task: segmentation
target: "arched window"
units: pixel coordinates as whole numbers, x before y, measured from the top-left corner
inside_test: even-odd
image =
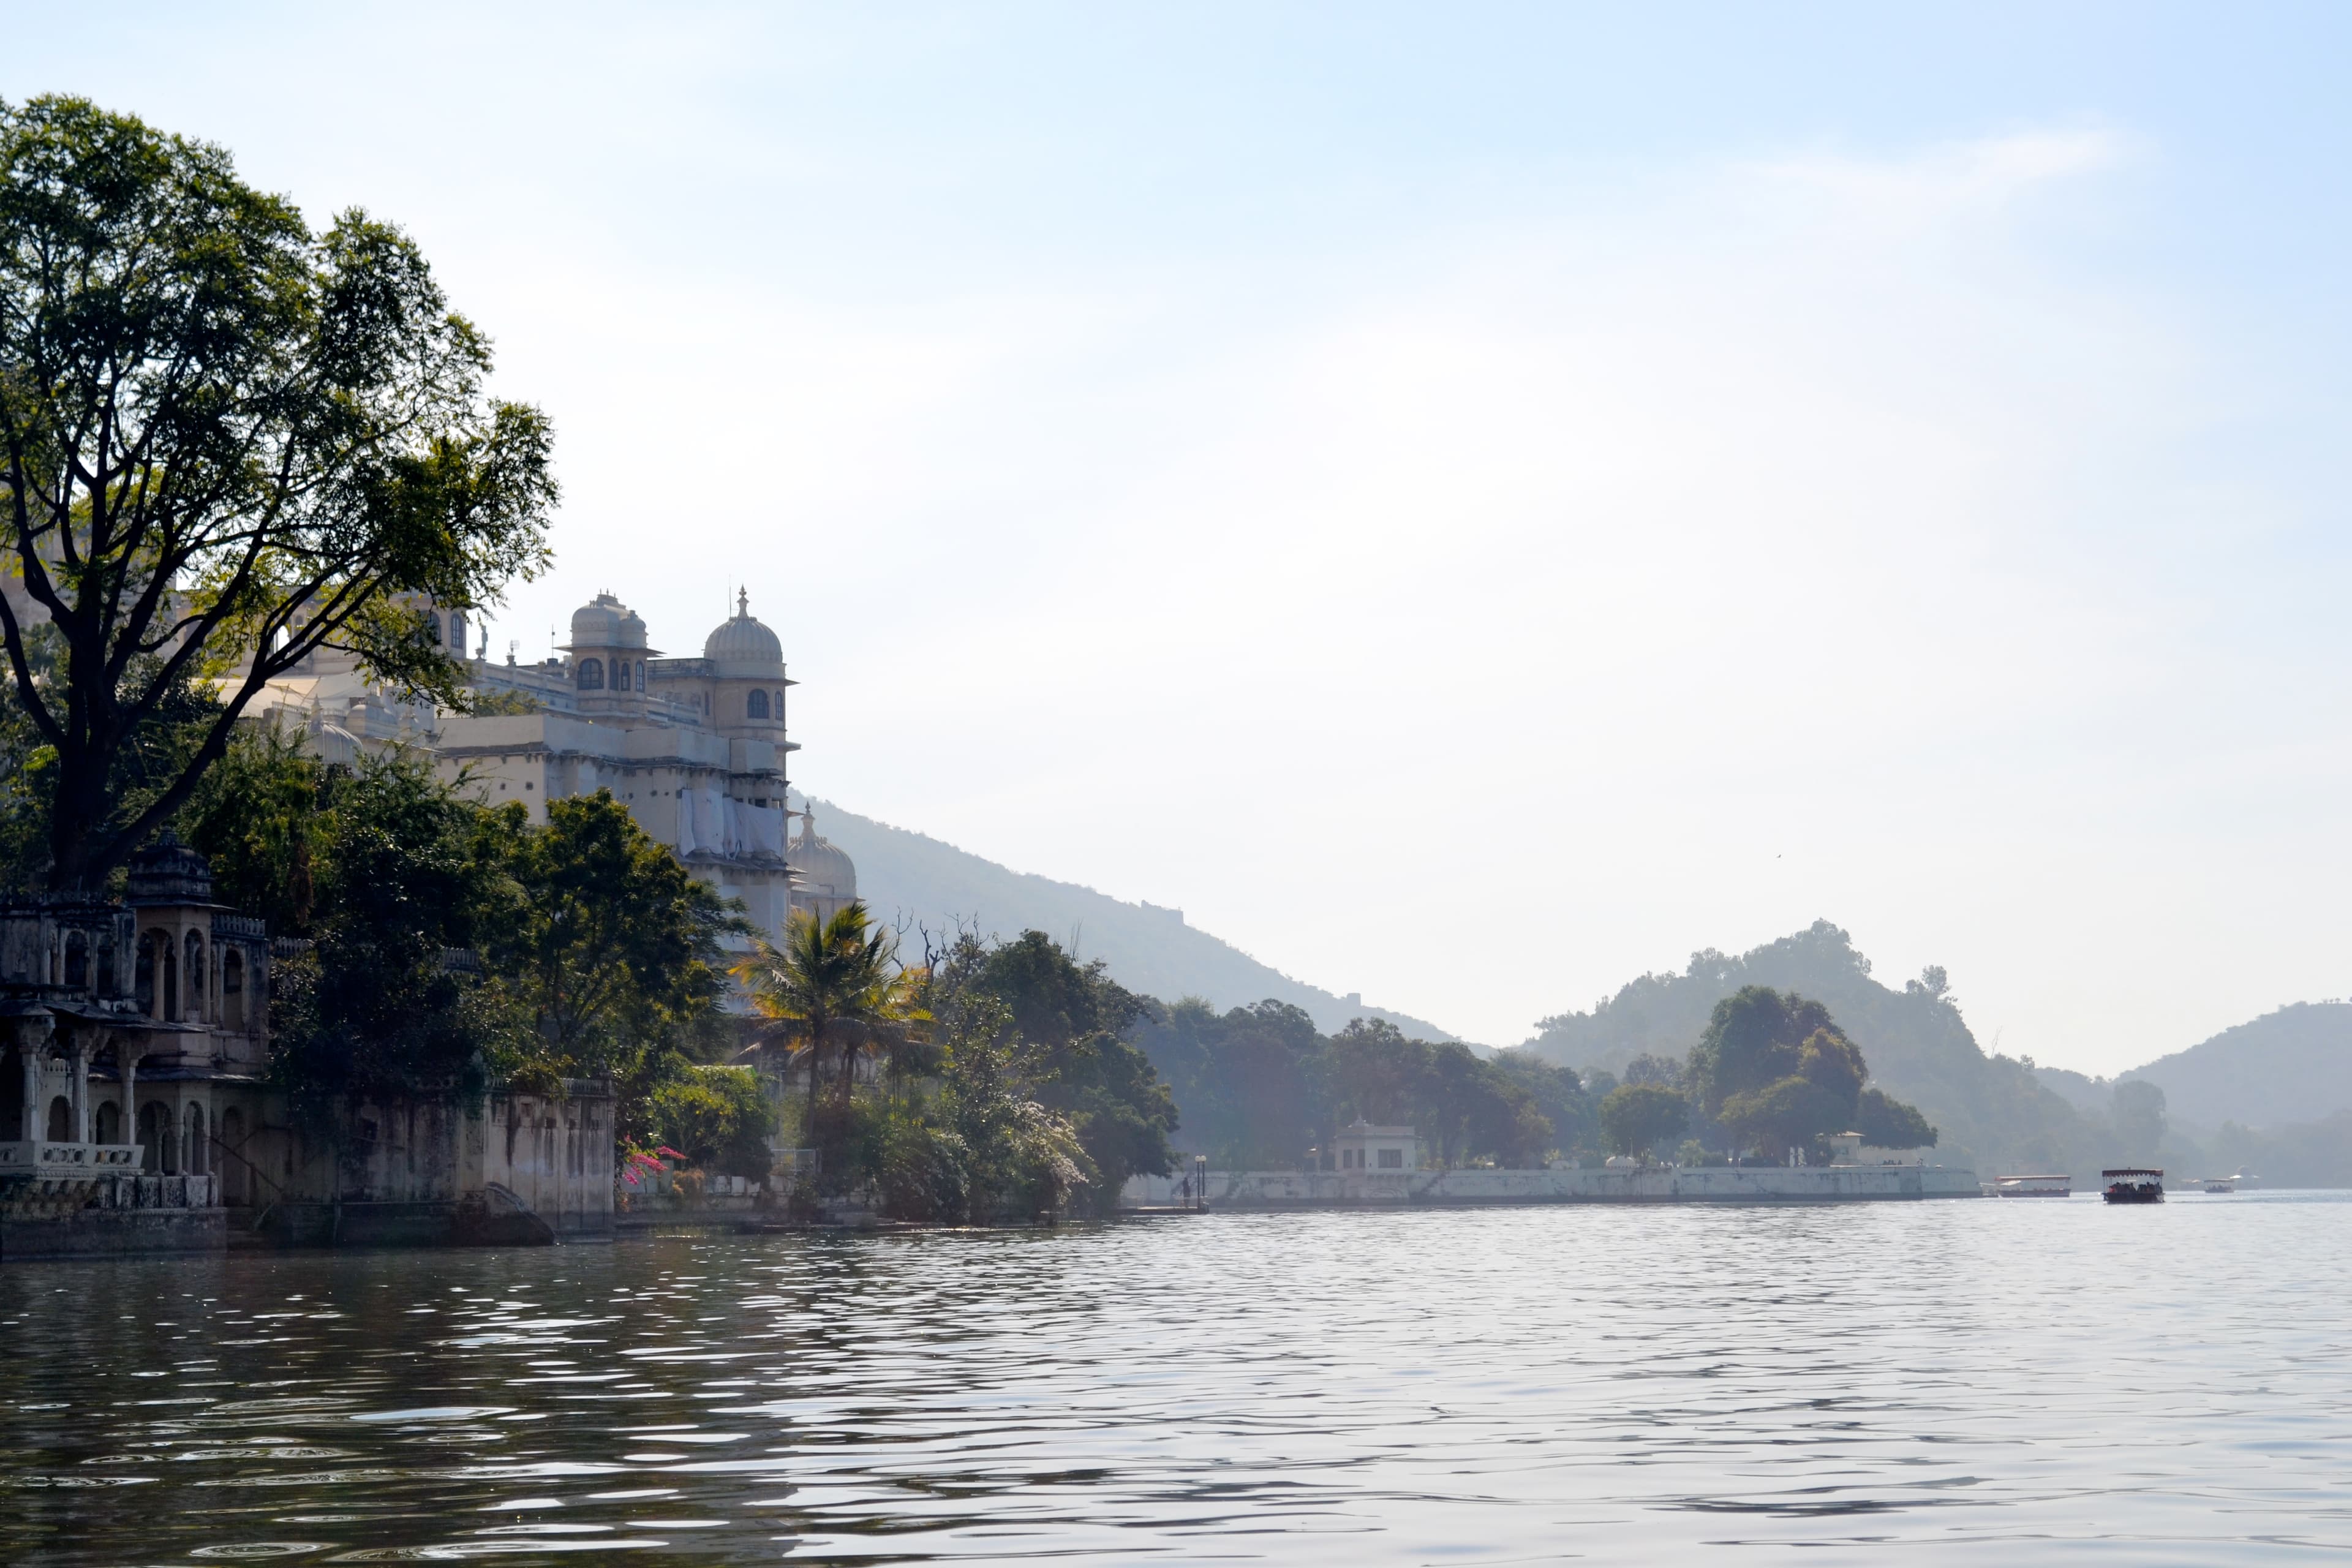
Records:
[[[770,706],[767,691],[761,689],[753,689],[747,696],[747,713],[750,718],[764,720],[768,718]]]
[[[577,684],[580,689],[586,690],[604,689],[605,683],[605,672],[604,661],[600,658],[590,658],[582,659],[578,665]]]
[[[432,642],[437,646],[443,642],[440,619],[437,616],[428,615],[425,618],[427,633]]]
[[[116,992],[118,982],[117,959],[114,941],[110,932],[100,942],[97,989],[100,997],[112,997]]]
[[[182,1167],[185,1173],[200,1174],[205,1173],[209,1167],[208,1152],[204,1108],[200,1104],[190,1103],[185,1110]]]
[[[157,986],[164,1022],[178,1022],[181,1016],[180,1004],[181,998],[179,961],[175,945],[166,932],[157,932],[155,941],[160,960],[160,973],[157,978]]]
[[[70,1100],[63,1095],[53,1099],[48,1109],[47,1121],[47,1140],[56,1142],[75,1142],[71,1125],[72,1120]]]
[[[85,933],[77,931],[67,933],[64,966],[64,984],[70,989],[86,990],[89,983],[89,963],[88,939]]]
[[[206,1015],[206,999],[204,943],[200,934],[192,931],[185,934],[186,1005],[184,1015],[192,1021],[201,1021]]]
[[[449,645],[455,657],[465,658],[466,648],[467,626],[466,618],[462,613],[453,613],[449,617]]]
[[[774,694],[774,716],[780,723],[783,719],[786,711],[785,705],[785,692],[780,689]]]
[[[119,1106],[111,1100],[100,1102],[96,1110],[93,1142],[104,1145],[117,1145],[122,1142],[122,1114]]]
[[[221,972],[223,997],[222,1022],[234,1030],[245,1027],[244,963],[242,954],[233,947],[224,953]]]
[[[613,685],[615,689],[627,690],[633,688],[630,661],[616,658],[611,661]]]

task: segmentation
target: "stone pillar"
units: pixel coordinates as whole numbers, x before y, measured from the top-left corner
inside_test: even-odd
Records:
[[[52,1023],[45,1018],[28,1023],[18,1031],[18,1042],[24,1092],[24,1104],[21,1135],[27,1142],[37,1142],[45,1133],[46,1108],[44,1101],[44,1068]]]
[[[89,1053],[86,1038],[78,1035],[69,1039],[70,1079],[70,1129],[73,1142],[87,1144],[90,1137],[89,1082]]]
[[[116,1049],[120,1070],[123,1123],[123,1135],[127,1142],[137,1143],[138,1102],[136,1097],[136,1068],[142,1051],[125,1040],[118,1040]]]

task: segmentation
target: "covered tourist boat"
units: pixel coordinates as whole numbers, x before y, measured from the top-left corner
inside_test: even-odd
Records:
[[[2110,1204],[2137,1203],[2157,1203],[2164,1201],[2163,1173],[2161,1169],[2137,1168],[2103,1170],[2102,1178],[2105,1184],[2103,1197]]]
[[[2071,1195],[2071,1174],[2030,1174],[1997,1175],[1986,1187],[1991,1195],[2001,1197],[2066,1197]]]

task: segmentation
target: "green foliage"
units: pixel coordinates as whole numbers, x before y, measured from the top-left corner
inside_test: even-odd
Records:
[[[2045,1087],[2024,1060],[1986,1054],[1971,1035],[1944,975],[1931,968],[1920,980],[1893,989],[1872,977],[1872,966],[1843,931],[1826,921],[1734,956],[1712,949],[1693,954],[1685,971],[1641,975],[1588,1010],[1545,1018],[1528,1050],[1576,1069],[1592,1090],[1602,1074],[1622,1075],[1642,1053],[1681,1058],[1707,1028],[1716,1005],[1750,984],[1817,999],[1868,1059],[1873,1082],[1891,1097],[1917,1106],[1939,1130],[1948,1159],[1980,1169],[2096,1170],[2104,1156],[2105,1129]]]
[[[1332,1126],[1322,1039],[1307,1012],[1274,999],[1219,1014],[1195,997],[1150,1011],[1137,1022],[1133,1037],[1173,1095],[1188,1143],[1224,1169],[1278,1169],[1295,1166],[1305,1150],[1328,1137]]]
[[[319,868],[306,929],[316,943],[307,954],[276,964],[271,990],[272,1072],[300,1106],[317,1110],[336,1097],[455,1093],[469,1098],[527,1050],[526,1026],[501,988],[478,984],[446,955],[471,945],[483,915],[507,896],[497,871],[474,856],[479,810],[438,782],[425,763],[396,755],[364,762],[354,771],[311,768],[306,838]],[[268,838],[254,819],[266,819],[285,804],[278,795],[237,796],[225,787],[206,796],[192,825],[200,843],[237,845]],[[291,795],[302,774],[297,763],[258,746],[247,762]],[[225,856],[232,882],[251,874]]]
[[[1066,1115],[1044,1103],[1050,1079],[1052,1047],[1024,1039],[1013,1024],[1013,1010],[1000,998],[982,990],[951,993],[940,1003],[945,1051],[942,1089],[937,1106],[940,1125],[961,1149],[969,1218],[1016,1218],[1056,1211],[1082,1187],[1101,1184],[1105,1173],[1090,1158],[1080,1129]]]
[[[215,897],[223,905],[267,920],[274,934],[299,937],[310,935],[317,903],[320,858],[335,838],[338,821],[326,805],[333,773],[305,749],[300,734],[247,726],[240,729],[219,763],[207,773],[180,819],[179,832],[213,867]]]
[[[963,1022],[947,1044],[950,1094],[959,1103],[997,1105],[989,1127],[1009,1129],[1035,1152],[1055,1147],[1050,1123],[1066,1125],[1076,1140],[1072,1186],[1085,1207],[1108,1215],[1129,1177],[1139,1173],[1166,1174],[1171,1166],[1168,1137],[1177,1124],[1176,1104],[1145,1053],[1121,1037],[1153,1009],[1108,979],[1100,962],[1081,964],[1045,933],[1028,931],[1013,941],[991,944],[967,938],[953,946],[930,979],[935,1008],[953,1009]],[[1007,1100],[971,1076],[991,1061],[985,1081],[1016,1085]],[[972,1126],[961,1126],[967,1146],[982,1156],[990,1146]],[[1045,1119],[1018,1108],[1032,1100]],[[991,1030],[991,1044],[983,1049],[977,1035]]]
[[[1600,1148],[1601,1140],[1598,1118],[1598,1102],[1574,1071],[1554,1065],[1523,1050],[1498,1051],[1488,1065],[1491,1069],[1526,1092],[1529,1107],[1549,1125],[1548,1150],[1568,1154]]]
[[[0,105],[0,521],[31,620],[0,599],[0,621],[20,715],[47,751],[45,883],[54,889],[93,889],[183,804],[227,747],[235,721],[268,683],[323,647],[352,649],[373,678],[454,703],[459,667],[427,634],[419,597],[472,609],[545,563],[544,523],[556,498],[546,419],[535,409],[487,396],[488,342],[448,305],[422,255],[402,233],[353,209],[314,235],[290,204],[239,183],[227,154],[71,97]],[[125,790],[126,752],[146,747],[147,788]],[[45,618],[56,646],[43,658],[27,633]],[[208,716],[186,706],[209,683],[217,689]]]
[[[1414,1039],[1386,1021],[1359,1019],[1329,1039],[1319,1036],[1305,1012],[1273,1000],[1218,1015],[1196,999],[1146,1013],[1133,1037],[1173,1089],[1189,1142],[1224,1168],[1294,1168],[1308,1147],[1328,1144],[1338,1129],[1358,1117],[1382,1124],[1413,1124],[1442,1164],[1490,1161],[1505,1166],[1538,1166],[1551,1152],[1593,1149],[1599,1137],[1592,1100],[1577,1075],[1524,1052],[1502,1052],[1484,1062],[1465,1046]]]
[[[1612,1153],[1646,1157],[1659,1142],[1680,1137],[1690,1122],[1690,1100],[1681,1092],[1652,1084],[1625,1084],[1612,1091],[1598,1109],[1601,1132]]]
[[[608,789],[549,802],[545,825],[532,827],[519,803],[477,817],[476,850],[481,864],[502,874],[511,893],[485,914],[485,956],[508,983],[535,1035],[531,1069],[549,1076],[627,1074],[642,1053],[715,1010],[724,992],[721,939],[750,929],[712,888],[690,876],[667,847],[648,837]]]
[[[808,1077],[803,1136],[822,1149],[819,1082],[830,1052],[835,1063],[836,1115],[846,1115],[860,1051],[892,1047],[907,1040],[908,1026],[923,1021],[925,1010],[919,994],[922,977],[910,973],[897,961],[895,934],[872,923],[863,902],[853,901],[822,921],[804,910],[793,913],[782,947],[760,942],[734,969],[760,1015],[769,1022],[761,1042],[796,1052]]]
[[[1757,1149],[1776,1159],[1797,1148],[1815,1149],[1828,1134],[1856,1130],[1868,1071],[1863,1054],[1818,1002],[1751,984],[1719,1001],[1690,1056],[1685,1072],[1700,1108],[1738,1146]],[[1874,1090],[1870,1112],[1878,1124],[1895,1134],[1921,1133],[1901,1148],[1933,1142],[1935,1132],[1916,1110]]]
[[[1687,1072],[1698,1107],[1706,1116],[1721,1118],[1727,1102],[1735,1096],[1753,1094],[1799,1073],[1804,1047],[1812,1036],[1834,1036],[1835,1025],[1822,1004],[1759,985],[1747,985],[1719,1003],[1689,1056]]]
[[[1377,1124],[1412,1125],[1442,1165],[1452,1167],[1485,1156],[1511,1168],[1538,1166],[1553,1144],[1555,1127],[1536,1109],[1533,1093],[1510,1072],[1481,1060],[1464,1045],[1412,1039],[1388,1021],[1358,1018],[1328,1040],[1328,1069],[1335,1121],[1341,1126],[1359,1117]]]
[[[52,858],[50,829],[60,775],[58,748],[48,742],[13,683],[0,685],[0,881],[7,891],[37,892],[48,883]],[[209,685],[184,674],[167,682],[154,699],[151,717],[129,734],[108,767],[101,829],[113,833],[148,812],[190,763],[221,711]],[[55,627],[45,624],[26,627],[23,638],[29,670],[45,688],[55,684],[61,642]],[[126,690],[153,682],[159,662],[151,655],[134,657],[119,684]]]
[[[1932,1147],[1938,1142],[1939,1132],[1917,1109],[1892,1099],[1875,1088],[1864,1088],[1859,1096],[1852,1130],[1861,1132],[1867,1143],[1881,1148],[1901,1150]]]
[[[677,1149],[695,1165],[756,1181],[767,1180],[772,1161],[768,1142],[777,1124],[774,1108],[752,1069],[723,1066],[688,1066],[657,1084],[647,1094],[645,1106],[646,1142]]]
[[[300,1106],[319,1111],[342,1095],[478,1094],[491,1080],[552,1089],[563,1077],[611,1076],[615,1084],[619,1136],[689,1144],[656,1122],[740,1089],[748,1079],[707,1079],[696,1065],[732,1044],[719,1008],[720,940],[743,925],[709,887],[695,879],[607,794],[551,802],[547,824],[532,826],[519,805],[488,811],[437,777],[425,761],[394,752],[349,769],[320,764],[294,736],[242,729],[181,816],[185,837],[214,864],[216,897],[315,946],[276,965],[271,993],[274,1073]],[[765,1173],[766,1112],[747,1121],[739,1107],[733,1125],[759,1128],[738,1140],[694,1135],[731,1163]]]

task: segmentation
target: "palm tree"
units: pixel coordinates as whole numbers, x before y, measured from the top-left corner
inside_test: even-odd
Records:
[[[757,1012],[776,1023],[762,1037],[799,1041],[805,1050],[810,1075],[805,1134],[814,1142],[821,1062],[827,1046],[839,1042],[841,1056],[839,1101],[845,1107],[851,1096],[859,1046],[864,1040],[884,1036],[924,1016],[918,1003],[919,977],[898,964],[894,932],[874,926],[863,903],[855,900],[824,921],[805,910],[793,912],[781,947],[761,942],[732,971],[745,984]]]

